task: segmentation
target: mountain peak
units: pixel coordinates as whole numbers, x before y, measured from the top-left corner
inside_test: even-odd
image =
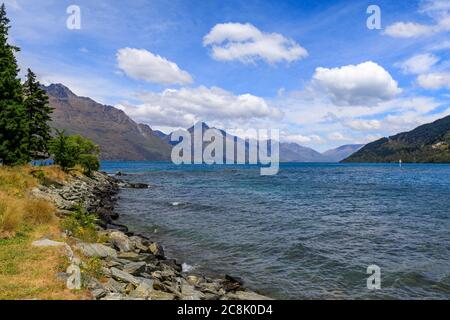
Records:
[[[74,93],[67,87],[60,83],[56,83],[58,84],[51,84],[48,86],[43,86],[44,89],[48,94],[60,99],[64,99],[69,97],[70,95],[74,95]]]

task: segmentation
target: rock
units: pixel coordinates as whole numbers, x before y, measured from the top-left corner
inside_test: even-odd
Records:
[[[123,232],[128,232],[128,227],[122,225],[109,223],[106,225],[107,230],[108,229],[112,229],[117,230]]]
[[[102,284],[96,279],[95,278],[85,274],[83,274],[82,278],[83,286],[91,290],[93,290],[103,288]]]
[[[134,290],[136,286],[130,283],[128,283],[125,287],[125,291],[128,296],[133,290]]]
[[[159,244],[155,242],[149,246],[149,248],[150,252],[155,256],[158,258],[163,259],[165,255],[164,252],[163,247]]]
[[[123,259],[137,262],[143,260],[141,259],[145,259],[145,257],[143,257],[140,255],[134,252],[120,252],[117,257],[121,259]]]
[[[196,286],[201,282],[201,280],[198,276],[192,275],[190,275],[186,277],[186,281],[191,285]]]
[[[112,244],[122,252],[127,252],[131,251],[135,248],[134,247],[132,243],[126,235],[122,232],[118,231],[114,231],[109,234],[110,240]]]
[[[142,282],[137,288],[130,293],[130,297],[135,298],[142,298],[146,299],[146,298],[150,297],[153,291],[153,285],[152,283],[150,284],[146,282]]]
[[[113,249],[109,247],[102,244],[101,244],[80,243],[75,246],[78,250],[80,250],[82,254],[88,257],[108,258],[116,258],[117,256],[117,252]]]
[[[182,279],[181,282],[180,289],[181,287],[181,299],[184,300],[198,300],[205,299],[205,295],[201,292],[195,289],[195,287],[189,284],[186,280]]]
[[[146,263],[144,262],[131,262],[123,267],[123,271],[133,275],[139,275],[146,271]]]
[[[173,300],[177,297],[174,294],[161,291],[154,290],[149,294],[148,298],[151,300]]]
[[[233,293],[229,293],[226,295],[229,299],[234,300],[274,300],[265,296],[260,295],[256,293],[248,291],[237,291]]]
[[[66,243],[62,242],[53,241],[48,239],[42,239],[40,240],[34,241],[32,242],[32,246],[41,247],[61,247],[66,246]]]
[[[173,259],[168,259],[170,260],[164,260],[160,262],[160,265],[165,266],[166,266],[171,269],[175,270],[176,272],[181,273],[182,271],[182,267],[181,265],[177,263],[177,261]]]
[[[130,274],[113,267],[112,269],[111,267],[111,274],[114,279],[127,283],[130,283],[136,286],[137,286],[140,284],[139,280],[134,277],[134,276]]]
[[[109,291],[113,293],[123,293],[125,292],[124,285],[111,278],[110,278],[106,284],[104,284],[104,288]]]
[[[225,280],[222,281],[222,285],[226,292],[227,291],[235,291],[241,289],[242,291],[243,287],[243,281],[240,279],[233,277],[229,275],[225,275]]]
[[[97,300],[101,298],[102,298],[107,295],[107,293],[104,289],[98,288],[100,289],[96,289],[91,292],[94,298]]]
[[[140,252],[145,252],[148,250],[148,246],[146,246],[143,242],[142,238],[141,238],[137,236],[133,236],[129,238],[129,239],[134,247],[136,249]]]
[[[108,294],[104,297],[99,300],[123,300],[123,295],[118,293],[112,293]]]

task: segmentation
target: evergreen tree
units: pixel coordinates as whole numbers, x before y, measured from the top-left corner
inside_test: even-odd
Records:
[[[8,44],[9,20],[6,15],[5,4],[0,5],[0,161],[7,165],[23,164],[29,161],[27,146],[27,120],[25,116],[25,109],[23,104],[21,83],[18,77],[19,69],[14,54],[20,49]]]
[[[50,151],[53,156],[54,162],[58,165],[65,171],[72,167],[76,165],[79,158],[80,152],[80,146],[76,143],[70,137],[65,134],[64,130],[55,129],[56,133],[56,137],[50,141]]]
[[[24,104],[26,112],[28,128],[28,141],[27,141],[29,156],[32,159],[45,159],[48,155],[48,144],[51,138],[51,129],[49,125],[51,119],[50,115],[53,110],[48,104],[48,97],[45,91],[41,88],[40,84],[36,79],[35,74],[28,68],[26,81],[23,86]]]

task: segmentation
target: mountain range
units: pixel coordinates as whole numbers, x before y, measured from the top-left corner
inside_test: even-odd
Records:
[[[114,107],[101,104],[87,97],[78,96],[65,86],[61,84],[53,84],[43,87],[48,94],[50,106],[54,109],[52,117],[52,127],[59,129],[63,129],[69,134],[80,134],[92,140],[100,146],[102,160],[156,161],[169,161],[173,144],[170,140],[170,134],[166,134],[160,131],[151,129],[148,125],[136,123],[124,112]],[[347,145],[321,153],[295,143],[281,142],[280,147],[280,162],[337,162],[347,157],[362,147],[362,145]],[[189,128],[188,131],[192,132],[193,128]],[[205,128],[209,128],[205,123]]]
[[[355,153],[343,160],[343,162],[397,162],[401,160],[403,162],[426,163],[450,163],[450,115],[428,124],[422,125],[411,131],[380,139],[368,144]]]

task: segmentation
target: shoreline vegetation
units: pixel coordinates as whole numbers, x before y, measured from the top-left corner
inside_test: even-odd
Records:
[[[119,217],[114,208],[120,188],[147,188],[146,184],[131,184],[99,172],[93,172],[88,177],[76,168],[66,173],[56,166],[40,167],[25,166],[16,168],[0,167],[0,191],[3,199],[8,195],[18,202],[1,202],[0,211],[2,236],[0,242],[0,299],[91,299],[114,300],[134,299],[143,300],[259,300],[268,298],[246,289],[240,280],[227,275],[220,279],[213,279],[200,274],[183,272],[182,267],[176,260],[165,257],[163,247],[145,236],[131,233],[127,227],[113,223]],[[66,289],[73,284],[71,276],[67,271],[80,269],[80,286],[72,290]]]

